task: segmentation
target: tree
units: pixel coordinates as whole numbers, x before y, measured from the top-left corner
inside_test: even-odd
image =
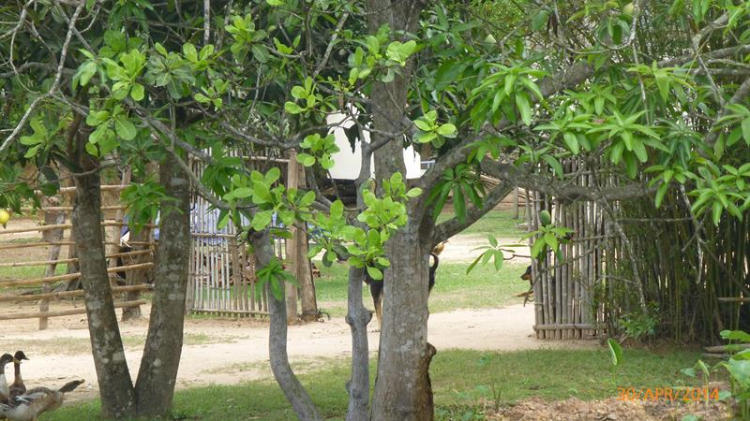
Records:
[[[8,8],[9,34],[0,45],[5,63],[10,63],[2,95],[10,100],[2,119],[10,132],[0,146],[5,157],[2,177],[8,182],[18,181],[18,167],[31,161],[41,169],[56,161],[75,172],[82,191],[96,192],[96,180],[88,174],[112,162],[138,163],[167,156],[213,205],[222,210],[221,224],[247,216],[252,222],[244,234],[259,259],[258,277],[271,286],[271,365],[275,376],[300,419],[317,419],[321,416],[288,365],[283,282],[294,282],[270,249],[270,237],[289,235],[285,230],[269,227],[274,214],[287,226],[310,223],[320,228],[313,254],[324,251],[324,264],[343,257],[350,263],[348,316],[354,345],[348,419],[433,419],[429,365],[435,349],[427,343],[429,251],[435,244],[463,230],[495,206],[516,185],[570,200],[589,199],[604,204],[652,195],[657,207],[669,191],[684,191],[699,228],[707,212],[715,223],[726,212],[739,217],[750,205],[745,162],[750,136],[747,103],[748,6],[713,0],[694,1],[691,10],[682,2],[636,2],[630,14],[617,2],[514,2],[490,4],[373,0],[364,3],[272,1],[254,3],[180,2],[163,5],[142,1],[39,5],[38,10],[19,4]],[[360,139],[368,130],[372,141],[364,143],[356,209],[344,209],[342,202],[324,197],[314,172],[307,171],[308,190],[284,188],[278,169],[252,167],[224,152],[234,147],[249,155],[296,149],[299,163],[325,173],[336,147],[325,117],[335,110],[347,115]],[[373,404],[369,403],[367,324],[372,316],[362,306],[361,281],[365,270],[375,279],[384,278],[384,319]],[[573,188],[562,177],[561,159],[580,159],[598,173],[620,180],[619,188]],[[417,181],[417,188],[407,189],[401,151],[404,145],[431,144],[437,163]],[[146,215],[176,192],[148,183],[130,198],[133,208]],[[105,300],[107,293],[92,286],[102,271],[99,254],[81,258],[91,300]],[[94,204],[81,200],[78,241],[96,241]],[[112,388],[122,395],[103,398],[114,416],[126,415],[134,396],[126,384]],[[565,239],[551,230],[534,243],[541,256]],[[190,172],[184,153],[210,164],[201,181]],[[451,198],[456,217],[437,224],[437,215]],[[485,173],[501,179],[497,187],[485,192],[479,178]],[[106,346],[95,358],[109,358],[122,345],[95,339]],[[485,256],[502,263],[502,249],[493,243]],[[68,147],[48,133],[67,132]],[[666,44],[660,34],[667,25],[674,35]],[[41,171],[41,181],[56,184],[50,171]],[[374,154],[376,178],[370,180],[370,159]],[[16,204],[15,196],[3,191],[6,204]],[[54,36],[66,27],[64,41]],[[91,339],[101,332],[94,326]]]

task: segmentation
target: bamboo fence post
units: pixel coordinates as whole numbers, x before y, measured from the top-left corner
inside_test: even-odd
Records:
[[[297,241],[299,234],[298,226],[294,225],[287,228],[291,231],[292,241],[286,241],[286,263],[289,267],[289,272],[296,275],[298,274],[300,265],[298,259],[299,255],[298,250],[299,242]],[[291,325],[297,322],[297,302],[298,300],[297,287],[289,282],[285,282],[287,324]],[[288,189],[298,189],[299,185],[299,165],[296,161],[297,153],[295,149],[289,150],[289,163],[287,166],[286,183]]]
[[[65,212],[45,212],[45,224],[50,225],[62,225],[65,221]],[[64,233],[62,227],[57,229],[43,232],[43,237],[44,241],[53,242],[62,240]],[[61,245],[56,245],[49,248],[47,257],[48,261],[53,262],[59,259],[61,249]],[[54,276],[56,271],[57,263],[48,263],[45,268],[45,278]],[[39,311],[43,314],[49,312],[49,299],[42,299],[39,305]],[[48,317],[39,317],[39,330],[44,330],[48,328]],[[59,205],[59,199],[55,197],[48,197],[43,201],[49,205]],[[46,282],[41,285],[43,293],[50,293],[50,284]]]

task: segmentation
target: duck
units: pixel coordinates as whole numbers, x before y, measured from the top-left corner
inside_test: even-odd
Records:
[[[37,421],[39,416],[44,413],[57,409],[63,404],[64,394],[72,391],[85,382],[84,380],[75,380],[67,383],[57,390],[53,390],[46,387],[38,387],[28,390],[22,395],[17,396],[11,404],[0,404],[0,418],[4,417],[11,421]]]
[[[23,381],[20,368],[22,360],[29,360],[23,351],[19,350],[14,355],[14,379],[13,383],[9,386],[9,396],[10,402],[14,401],[15,397],[22,395],[26,392],[26,387]]]
[[[9,400],[9,388],[5,374],[5,366],[11,362],[15,361],[14,356],[8,353],[4,353],[0,358],[0,403],[7,403]]]

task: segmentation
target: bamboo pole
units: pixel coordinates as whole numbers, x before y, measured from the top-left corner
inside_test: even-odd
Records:
[[[0,315],[0,320],[12,320],[48,317],[46,318],[81,314],[85,314],[87,309],[83,308],[81,309],[77,309],[47,312],[43,313],[39,312],[31,313],[22,313],[6,315]],[[149,301],[143,300],[114,303],[114,308],[118,308],[138,306],[148,304]]]
[[[26,285],[33,285],[42,284],[46,282],[52,282],[76,279],[81,276],[80,272],[75,273],[34,279],[18,280],[0,280],[0,287],[6,287]],[[107,268],[107,273],[113,273],[123,271],[153,267],[154,264],[151,262],[146,263],[112,268]]]
[[[78,262],[78,258],[66,258],[68,259],[46,260],[35,261],[19,262],[12,262],[0,263],[0,267],[17,267],[36,266],[40,266],[50,264],[58,264]],[[152,253],[151,250],[140,250],[136,251],[117,253],[113,254],[104,256],[108,259],[117,257],[121,257],[134,256],[144,254],[148,254]]]
[[[120,185],[100,185],[101,191],[121,190],[128,186],[124,187]],[[58,194],[75,194],[76,190],[76,187],[62,187],[58,190]],[[35,190],[35,194],[40,195],[44,194],[39,190]]]
[[[68,229],[72,228],[72,224],[68,223],[60,223],[62,224],[41,225],[29,228],[5,229],[0,232],[0,234],[13,234],[33,232],[43,232],[60,229]],[[100,223],[100,225],[105,226],[123,226],[128,224],[124,222],[120,222],[112,220],[105,220]],[[151,224],[145,224],[144,227],[152,228],[157,226]]]
[[[23,295],[0,295],[0,302],[10,302],[33,301],[48,299],[53,299],[58,300],[63,298],[76,297],[84,294],[85,290],[75,290],[73,291],[66,291],[37,294]],[[152,290],[154,286],[147,284],[139,284],[141,285],[121,286],[112,287],[112,292],[115,293],[137,291],[143,291]]]
[[[750,297],[717,297],[717,301],[727,303],[741,303],[750,302]]]
[[[65,214],[61,212],[57,213],[53,212],[49,212],[45,214],[45,223],[51,225],[62,225],[65,221]],[[47,241],[58,241],[62,240],[64,233],[64,229],[58,228],[53,230],[48,230],[43,233],[43,239]],[[60,256],[61,246],[53,246],[48,249],[48,261],[56,261]],[[45,268],[45,272],[44,277],[50,277],[56,274],[57,263],[48,263]],[[45,313],[49,311],[49,299],[43,299],[39,304],[39,311]],[[39,330],[45,330],[48,326],[48,319],[42,316],[39,320]],[[55,198],[46,198],[45,202],[49,204],[59,204],[59,199]],[[50,285],[46,282],[42,284],[42,289],[44,293],[50,293]]]
[[[0,245],[0,250],[10,250],[20,248],[45,247],[51,246],[66,245],[75,245],[75,241],[44,241],[42,242],[16,243]],[[128,243],[131,245],[155,246],[158,244],[154,242],[141,242],[136,241]],[[103,242],[104,245],[116,244],[119,245],[119,242],[114,243],[112,242]]]

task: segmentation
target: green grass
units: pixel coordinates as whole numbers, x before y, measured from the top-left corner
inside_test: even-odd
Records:
[[[470,409],[479,413],[483,405],[492,400],[490,389],[493,385],[500,394],[500,402],[507,405],[536,395],[548,400],[559,400],[575,397],[585,400],[602,399],[618,396],[612,383],[610,358],[606,349],[591,350],[540,350],[502,353],[456,350],[439,351],[432,362],[431,375],[438,419],[456,419],[454,414]],[[237,386],[211,386],[188,389],[175,393],[174,418],[206,421],[241,420],[287,420],[296,418],[275,381],[265,380],[252,382]],[[678,373],[681,368],[692,366],[699,356],[699,351],[676,349],[663,352],[651,352],[643,350],[625,350],[625,360],[618,370],[617,386],[638,387],[699,386]],[[321,412],[327,419],[343,419],[346,411],[347,397],[344,385],[350,373],[345,359],[327,362],[325,369],[313,371],[300,375],[300,380],[307,389]],[[100,405],[94,401],[68,406],[48,415],[43,419],[51,421],[97,420]],[[370,370],[374,375],[374,361]]]
[[[527,291],[528,283],[518,279],[525,269],[525,265],[512,265],[506,263],[500,271],[496,271],[491,263],[487,265],[478,265],[469,275],[465,273],[469,263],[445,263],[439,265],[436,275],[436,284],[430,296],[430,311],[434,313],[454,310],[462,308],[497,308],[512,304],[524,302],[522,298],[515,298],[516,294]],[[328,269],[319,262],[315,263],[321,270],[321,278],[317,279],[315,284],[318,303],[320,308],[334,317],[346,315],[347,281],[348,272],[345,264],[335,264]],[[363,284],[363,296],[367,307],[372,309],[372,300],[367,286]]]
[[[36,266],[1,267],[0,269],[2,272],[2,278],[11,279],[32,279],[43,278],[46,270],[45,265],[40,265]],[[67,268],[65,264],[61,264],[56,267],[55,275],[61,275],[67,273]]]
[[[525,222],[522,212],[520,219],[514,219],[512,210],[493,210],[460,233],[463,234],[484,235],[492,233],[498,238],[503,238],[518,239],[527,232],[518,228],[518,225]],[[453,212],[443,212],[438,218],[438,224],[444,221],[454,217]]]

